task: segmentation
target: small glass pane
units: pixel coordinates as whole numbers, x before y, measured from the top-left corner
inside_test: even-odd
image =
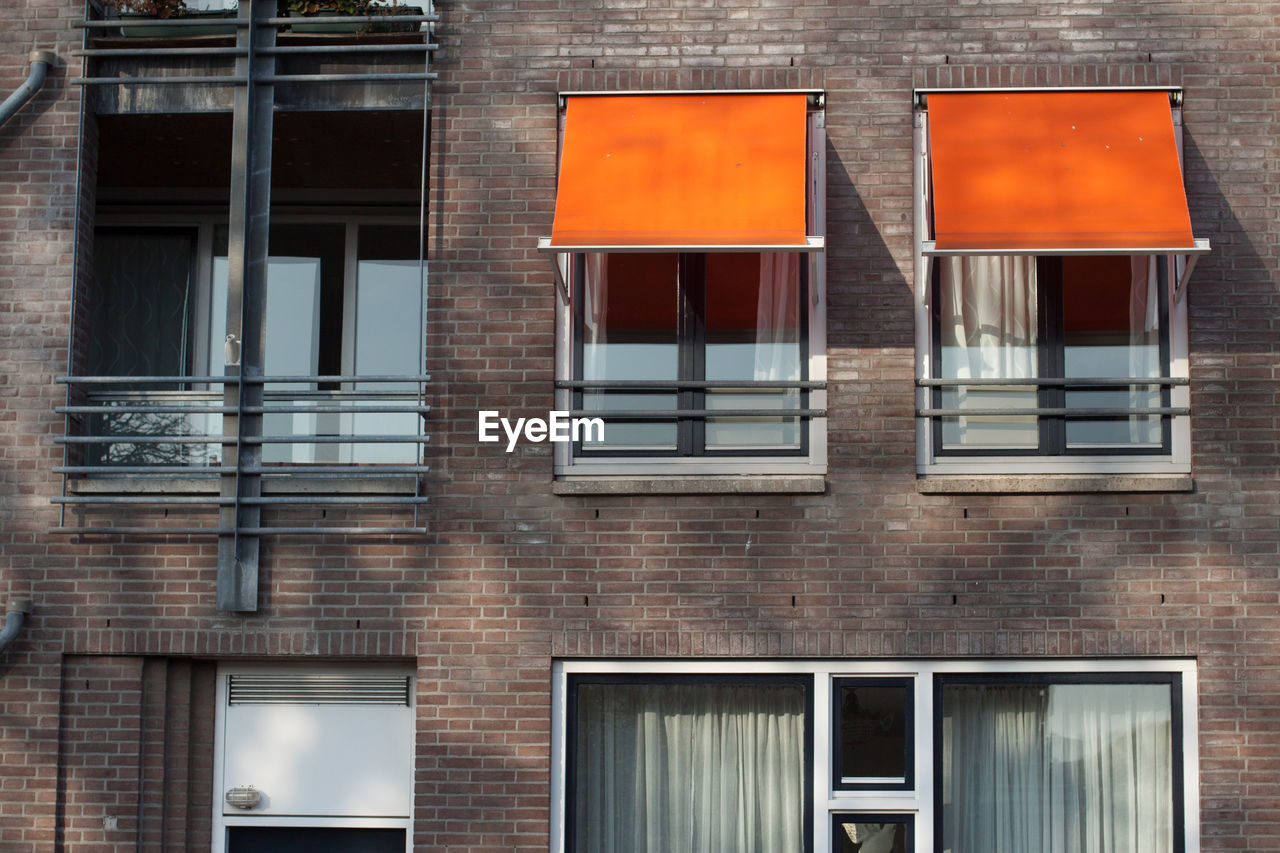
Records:
[[[706,281],[705,304],[706,330],[705,375],[708,381],[798,381],[802,378],[800,272],[804,257],[795,253],[710,253],[705,256]],[[799,418],[773,417],[709,418],[706,423],[706,449],[764,449],[799,448],[802,427]],[[800,409],[800,390],[745,389],[711,390],[706,395],[706,409],[755,410]]]
[[[1155,257],[1139,255],[1063,258],[1064,365],[1066,378],[1154,378],[1166,375],[1160,351],[1160,326],[1163,320],[1163,302]],[[1159,447],[1162,442],[1161,416],[1138,415],[1066,420],[1066,440],[1070,449],[1090,448]],[[1066,406],[1075,409],[1155,408],[1161,406],[1162,386],[1137,384],[1132,386],[1067,391]]]
[[[941,390],[941,409],[999,410],[997,414],[947,416],[941,419],[943,449],[1034,449],[1039,443],[1038,419],[1033,415],[1018,416],[1015,410],[1037,408],[1038,397],[1035,385],[1019,385],[1016,380],[1038,376],[1038,322],[1036,261],[1034,257],[1007,256],[937,258],[940,276],[938,300],[941,350],[941,379],[1010,380],[1006,383],[950,386]]]
[[[909,788],[912,775],[912,741],[911,682],[906,680],[840,679],[835,682],[838,743],[836,788]]]
[[[678,255],[659,253],[604,253],[585,256],[585,279],[582,284],[581,377],[584,381],[677,380],[678,376]],[[672,450],[676,445],[676,422],[657,419],[606,417],[603,441],[583,441],[586,449]],[[677,393],[665,391],[623,390],[586,390],[582,392],[583,410],[605,412],[625,410],[675,410],[678,404]]]
[[[833,853],[908,853],[912,848],[912,818],[907,815],[850,814],[846,815],[836,815],[833,830]]]

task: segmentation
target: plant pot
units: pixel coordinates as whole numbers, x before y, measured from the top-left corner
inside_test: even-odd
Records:
[[[223,22],[237,17],[238,12],[217,10],[190,12],[179,19],[168,19],[186,21],[197,19],[209,23],[136,26],[131,26],[126,22],[131,20],[144,21],[157,20],[156,18],[136,13],[120,13],[121,33],[124,37],[135,38],[178,38],[214,35],[235,35],[237,25]]]

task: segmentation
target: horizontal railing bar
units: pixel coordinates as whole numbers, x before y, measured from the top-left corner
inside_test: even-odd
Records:
[[[87,475],[93,474],[148,475],[165,476],[179,474],[187,476],[219,476],[235,474],[237,469],[232,466],[215,467],[203,466],[129,466],[125,465],[113,466],[55,466],[52,473],[72,475],[80,474]]]
[[[423,383],[431,381],[431,375],[427,374],[412,375],[297,375],[267,376],[238,376],[234,375],[214,376],[144,376],[128,377],[106,376],[58,376],[55,381],[62,384],[236,384],[309,383],[373,382],[378,383],[400,382],[407,383]]]
[[[120,405],[86,405],[82,406],[55,406],[55,412],[63,414],[231,414],[237,411],[236,407],[224,406]]]
[[[49,528],[50,533],[70,535],[147,535],[162,536],[195,535],[233,536],[238,532],[233,529],[189,526],[178,527],[102,526],[71,527],[60,526]],[[346,527],[328,526],[298,527],[243,527],[238,530],[243,535],[399,535],[427,535],[430,531],[423,527]]]
[[[439,15],[425,15],[345,15],[274,17],[259,21],[259,25],[280,26],[298,23],[315,24],[354,23],[420,23],[439,22]]]
[[[257,444],[369,444],[392,443],[410,443],[427,444],[431,439],[427,436],[366,435],[354,436],[335,435],[331,436],[292,436],[266,435],[264,436],[244,436],[240,438],[241,443],[252,445]]]
[[[264,468],[246,467],[239,469],[240,473],[267,475],[313,474],[347,476],[354,478],[365,478],[404,474],[421,474],[430,472],[430,466],[420,465],[383,465],[376,463],[352,463],[346,466],[332,465],[293,465],[269,466]],[[206,466],[55,466],[51,471],[58,474],[74,474],[167,475],[208,476],[212,477],[236,474],[238,470],[233,466],[212,467]]]
[[[594,380],[589,381],[569,380],[556,380],[555,388],[600,390],[623,389],[690,390],[732,388],[807,389],[825,389],[828,383],[821,381],[748,380],[736,381],[682,380],[665,381],[649,380],[618,380],[614,381]]]
[[[247,406],[240,410],[249,414],[357,414],[414,413],[425,414],[431,411],[431,406],[338,406],[301,406],[297,407],[281,406]]]
[[[1181,416],[1190,414],[1190,408],[1183,407],[1122,408],[1011,408],[917,409],[916,416],[929,418],[962,416],[983,417],[1037,417],[1086,418],[1158,416]]]
[[[430,439],[424,436],[366,435],[346,436],[342,435],[324,436],[288,436],[276,435],[239,437],[230,435],[206,436],[187,436],[175,435],[143,436],[127,434],[108,436],[60,436],[53,438],[56,444],[131,444],[140,445],[163,444],[218,444],[233,445],[238,442],[246,444],[363,444],[390,443],[427,443]]]
[[[1088,378],[1038,378],[1016,379],[984,378],[966,379],[944,378],[921,378],[916,380],[916,385],[920,387],[1008,386],[1071,387],[1079,386],[1102,387],[1116,386],[1125,387],[1140,385],[1179,386],[1189,385],[1189,379],[1184,377],[1090,377]]]
[[[217,26],[221,27],[230,26],[244,27],[250,24],[249,18],[231,17],[224,18],[216,17],[178,17],[176,18],[144,18],[132,19],[81,20],[73,23],[73,27],[87,29],[113,29],[121,27],[169,27],[176,26],[194,28]]]
[[[71,55],[82,57],[101,57],[143,58],[157,56],[244,56],[248,54],[248,48],[232,47],[214,47],[175,47],[153,48],[112,48],[108,49],[98,48],[74,50]]]
[[[86,77],[74,78],[69,82],[73,85],[166,85],[170,84],[179,85],[230,85],[239,86],[247,84],[247,78],[243,77],[223,76],[207,76],[157,77]]]
[[[437,50],[440,45],[433,43],[415,44],[308,45],[294,45],[257,48],[258,55],[334,54],[367,53],[389,53],[428,52]]]
[[[82,445],[105,444],[132,444],[136,445],[159,444],[235,444],[238,440],[237,436],[184,436],[176,435],[142,436],[126,434],[111,436],[56,436],[53,441],[57,444],[73,444]]]
[[[437,72],[406,72],[402,73],[363,73],[305,74],[266,74],[254,77],[254,82],[266,84],[297,83],[395,82],[430,81],[438,78]]]
[[[90,495],[60,496],[49,499],[54,504],[77,505],[177,505],[202,507],[211,510],[223,506],[232,506],[237,504],[258,505],[375,505],[427,504],[429,498],[414,496],[370,496],[366,495],[309,497],[301,495],[293,496],[239,497],[168,495]]]
[[[352,463],[346,466],[330,465],[286,465],[259,467],[243,467],[240,472],[247,474],[257,474],[267,476],[275,474],[298,474],[349,475],[360,478],[400,474],[421,474],[430,472],[430,466],[422,465],[383,465],[376,463]]]
[[[718,410],[696,409],[669,409],[665,410],[611,410],[607,411],[573,410],[567,413],[569,417],[586,418],[600,418],[605,421],[614,420],[644,419],[737,418],[819,418],[827,416],[827,409],[732,409]]]

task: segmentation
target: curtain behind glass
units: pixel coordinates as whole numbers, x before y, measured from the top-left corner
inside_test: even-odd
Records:
[[[943,763],[944,807],[942,849],[948,853],[1170,853],[1173,838],[1171,693],[1169,685],[963,685],[944,688]]]
[[[1038,336],[1036,258],[1022,256],[938,257],[940,277],[939,298],[942,378],[1023,379],[1036,377]],[[1035,416],[951,417],[942,419],[943,446],[962,447],[1035,447],[1040,439]],[[1034,386],[1020,386],[1012,380],[1008,386],[960,386],[942,391],[943,408],[1036,408],[1038,395]]]
[[[715,381],[799,381],[802,377],[800,308],[800,267],[806,260],[800,253],[709,253],[706,257],[705,313],[706,319],[705,379]],[[800,447],[801,425],[797,418],[710,418],[706,422],[706,445],[708,449],[774,449]],[[799,390],[738,389],[707,392],[706,409],[800,409]]]
[[[128,376],[186,376],[189,356],[188,336],[191,312],[193,235],[188,233],[102,231],[96,235],[94,249],[95,286],[90,319],[90,335],[87,367],[91,375]]]
[[[800,853],[804,844],[804,689],[798,685],[648,684],[580,685],[574,763],[576,850],[580,853]]]

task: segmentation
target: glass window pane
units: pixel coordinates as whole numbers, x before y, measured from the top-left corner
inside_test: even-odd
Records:
[[[266,298],[264,372],[271,377],[341,373],[342,295],[345,247],[345,226],[338,224],[280,225],[271,227]],[[215,247],[223,253],[214,258],[211,314],[210,365],[223,365],[228,277],[225,228],[220,228],[215,236]],[[334,416],[277,413],[264,415],[264,434],[302,436],[337,433],[340,428]],[[336,461],[337,445],[268,443],[263,446],[264,463],[302,463]],[[318,392],[316,383],[271,383],[266,389],[268,405],[314,405],[316,400],[303,400],[296,391]]]
[[[711,381],[798,381],[802,378],[801,289],[800,269],[806,258],[795,253],[710,253],[705,256],[705,309],[706,327],[705,378]],[[729,418],[709,418],[706,423],[706,445],[708,449],[799,448],[801,423],[798,418]],[[800,409],[800,391],[733,389],[707,392],[707,409]]]
[[[88,375],[115,376],[181,376],[190,374],[192,318],[195,310],[193,274],[195,231],[154,229],[142,230],[103,229],[96,233],[94,247],[94,286],[89,304]],[[209,450],[205,445],[119,443],[87,446],[87,464],[149,465],[203,464]],[[199,415],[143,413],[92,415],[94,435],[162,436],[199,434],[203,422]],[[90,392],[92,404],[136,405],[142,400],[178,406],[191,394],[178,385],[116,385]]]
[[[1032,850],[1047,853],[1166,853],[1173,849],[1172,693],[1169,684],[957,684],[944,687],[942,717],[943,850],[953,853],[1009,853]]]
[[[354,365],[356,375],[385,376],[416,375],[422,372],[422,286],[417,228],[409,226],[360,226],[355,300]],[[353,433],[363,435],[419,435],[420,416],[415,413],[362,413],[353,416]],[[420,452],[416,444],[360,444],[351,446],[350,461],[365,463],[415,463]],[[365,401],[376,406],[413,406],[419,402],[418,384],[410,383],[365,383],[357,385],[358,390],[386,392],[387,397]]]
[[[913,850],[912,841],[913,822],[910,816],[898,814],[881,815],[876,814],[835,815],[833,831],[833,852],[838,853],[908,853]]]
[[[659,253],[610,253],[585,256],[585,278],[580,289],[582,301],[582,353],[581,378],[586,381],[623,380],[674,380],[678,378],[678,255]],[[676,444],[676,423],[659,420],[629,420],[608,418],[603,441],[583,443],[588,449],[673,449]],[[657,391],[583,391],[583,409],[597,411],[676,409],[678,402],[676,393]]]
[[[954,416],[941,419],[943,449],[980,448],[1036,448],[1040,440],[1037,417],[1016,415],[1017,408],[1037,408],[1037,391],[1034,386],[1018,384],[1015,380],[1038,376],[1038,322],[1036,260],[1031,257],[992,256],[936,259],[939,269],[938,313],[941,350],[941,379],[1009,379],[1008,385],[955,386],[941,391],[941,407],[949,409],[1009,409],[1011,414]]]
[[[891,787],[909,787],[912,775],[911,759],[913,739],[912,722],[911,682],[904,680],[893,682],[876,679],[837,679],[834,684],[836,694],[837,770],[836,787],[886,788]]]
[[[1064,257],[1063,262],[1064,367],[1066,377],[1111,378],[1162,377],[1166,372],[1159,349],[1163,307],[1155,257],[1136,256]],[[1088,419],[1073,418],[1066,421],[1067,445],[1074,448],[1158,446],[1162,443],[1161,419],[1158,415]],[[1137,385],[1126,387],[1067,391],[1065,404],[1072,408],[1149,408],[1161,406],[1162,391],[1159,385]]]
[[[574,850],[580,853],[702,853],[707,850],[738,853],[798,853],[803,849],[805,798],[805,688],[796,684],[583,684],[578,687],[573,766]]]

